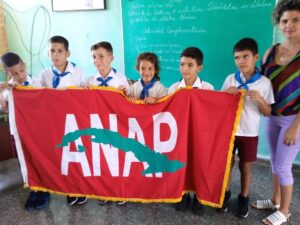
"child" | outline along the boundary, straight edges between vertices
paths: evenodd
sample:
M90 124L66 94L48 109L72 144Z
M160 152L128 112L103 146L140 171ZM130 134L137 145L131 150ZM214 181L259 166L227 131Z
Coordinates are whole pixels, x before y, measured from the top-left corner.
M54 36L49 39L49 50L48 54L50 58L52 63L51 67L46 69L40 73L41 84L45 87L52 88L66 88L69 86L85 87L85 79L84 75L79 67L72 63L66 59L70 56L69 45L68 40L61 36ZM67 204L70 205L79 204L83 204L88 200L84 197L73 197L67 196Z
M121 90L127 93L129 89L129 85L125 76L117 71L111 67L112 62L114 58L112 45L108 42L103 41L95 44L91 46L91 50L94 64L97 70L97 74L88 78L87 83L88 86L93 86L112 87L116 89ZM98 205L105 205L109 201L105 200L98 200ZM124 205L127 201L116 202L119 205Z
M177 90L177 89L189 87L197 88L199 89L214 90L214 88L210 83L203 81L198 77L198 73L202 70L203 57L203 53L202 52L199 48L193 47L189 47L184 50L181 54L180 67L180 71L182 76L181 80L175 83L169 88L168 93L171 94Z
M241 193L238 195L236 211L236 216L240 218L244 218L248 216L248 210L249 194L252 177L251 167L253 162L256 160L260 119L261 115L269 116L271 112L271 108L270 104L274 103L274 99L271 82L259 72L255 65L259 57L258 52L258 47L256 41L250 38L244 38L237 42L234 47L234 57L235 63L239 71L234 74L229 75L224 82L222 89L231 94L238 94L240 89L246 90L245 101L239 125L235 137L233 156L237 148L240 160L239 163L239 168L241 175ZM231 193L229 188L230 182L229 182L225 196L224 202L221 211L226 212L230 199ZM232 160L232 165L233 167L234 160Z
M54 36L49 39L49 50L48 54L50 58L52 63L51 67L48 68L42 71L40 75L41 83L44 87L55 88L65 88L69 86L74 86L81 87L85 86L85 77L80 68L73 63L67 61L67 59L70 55L69 46L68 40L61 36Z
M8 88L15 86L30 86L39 87L41 86L39 82L32 79L30 75L27 72L25 63L22 60L17 54L10 52L5 54L1 57L1 61L4 68L5 72L9 77L10 79L6 85L1 87L5 88L1 94L0 92L0 103L3 111L8 112ZM44 192L38 191L39 192L31 191L27 200L25 204L25 209L29 211L36 209L40 209L48 207L50 199L50 196L48 192Z
M189 47L184 50L181 54L180 65L180 70L182 77L181 81L174 83L168 90L169 94L171 94L177 90L177 89L182 88L191 87L199 89L214 90L213 86L207 82L203 81L198 77L198 73L202 70L203 57L203 53L199 48L195 47ZM204 213L204 208L200 202L199 202L196 193L191 200L191 193L185 193L183 196L181 201L175 205L175 209L179 211L183 211L188 209L190 201L192 200L192 212L196 214L200 215Z
M112 87L127 92L129 88L129 85L125 76L122 74L118 72L113 68L111 66L112 62L114 58L112 45L108 42L100 42L98 43L93 45L91 48L92 55L94 64L97 70L97 74L88 78L87 83L88 86L97 86Z
M131 100L138 99L144 99L146 104L152 104L156 102L156 100L167 95L167 89L160 83L160 79L158 74L159 72L159 64L157 56L154 53L146 52L141 54L137 57L136 68L141 75L141 79L130 86L129 93Z

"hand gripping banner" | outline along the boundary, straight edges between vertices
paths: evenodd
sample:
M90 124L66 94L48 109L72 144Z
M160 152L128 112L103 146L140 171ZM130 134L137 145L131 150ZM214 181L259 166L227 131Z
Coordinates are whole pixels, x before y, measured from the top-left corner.
M11 130L15 138L20 163L25 186L29 186L33 190L42 190L60 194L77 195L83 195L88 197L115 201L120 200L143 202L178 202L184 192L189 191L195 192L202 204L221 208L228 179L235 131L238 124L243 102L241 97L215 91L188 89L183 89L153 105L137 104L130 102L121 94L108 88L100 89L73 89L63 90L41 89L14 89L10 98L10 116Z

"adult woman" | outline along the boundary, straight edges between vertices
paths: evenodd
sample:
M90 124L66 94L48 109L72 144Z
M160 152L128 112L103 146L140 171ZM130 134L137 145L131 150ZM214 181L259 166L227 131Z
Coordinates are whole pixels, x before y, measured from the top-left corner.
M300 77L300 0L280 0L276 6L273 13L273 19L278 26L285 39L283 42L275 45L267 51L264 57L262 67L262 71L272 82L275 98L275 104L272 105L272 114L267 120L267 133L271 158L273 191L273 195L271 199L265 200L257 200L252 206L258 209L279 209L261 221L265 224L275 224L279 225L287 221L290 217L289 208L291 200L293 187L293 177L291 169L294 160L300 148Z

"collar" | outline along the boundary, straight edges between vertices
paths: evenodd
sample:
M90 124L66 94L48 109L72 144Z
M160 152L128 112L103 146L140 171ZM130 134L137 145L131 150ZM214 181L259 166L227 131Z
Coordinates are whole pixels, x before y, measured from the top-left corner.
M115 77L116 74L114 70L113 71L112 67L109 73L105 78L106 79L108 77ZM104 80L104 78L99 71L98 71L96 75L96 80L98 77L102 77Z
M75 68L75 64L68 62L67 61L67 65L66 68L64 72L68 72L72 74L74 73ZM53 70L54 70L59 73L61 73L63 72L59 70L54 66L52 65Z
M194 88L198 88L201 89L202 87L202 82L198 76L197 77L197 78L192 87ZM183 78L179 83L179 86L177 87L182 88L186 88L186 84Z
M27 78L26 79L22 84L26 81L30 84L28 85L32 85L32 81L33 83L31 76L32 75L27 74Z

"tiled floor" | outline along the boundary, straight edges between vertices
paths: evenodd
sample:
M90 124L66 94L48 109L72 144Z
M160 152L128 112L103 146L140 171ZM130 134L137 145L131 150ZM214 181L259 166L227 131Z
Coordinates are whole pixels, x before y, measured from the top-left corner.
M61 196L53 195L51 200L50 207L41 211L28 212L24 210L23 206L29 192L28 190L19 185L0 192L0 225L17 225L21 224L40 225L46 224L67 225L85 224L90 225L96 224L100 225L127 224L133 225L140 224L160 224L167 225L176 224L185 225L189 224L214 225L212 224L233 225L239 224L250 225L261 224L261 219L268 215L268 211L260 211L250 208L249 216L245 219L238 219L233 214L235 200L231 201L230 209L226 214L218 213L214 208L206 208L206 212L204 216L197 216L189 212L178 212L174 210L173 205L169 204L151 204L129 203L124 206L118 206L112 203L104 206L99 206L96 200L89 200L85 205L79 206L67 206L65 197ZM261 162L254 165L254 178L250 197L252 202L255 199L269 197L271 193L271 186L270 167L265 163ZM295 185L291 210L292 218L288 224L300 225L300 169L295 167L294 171ZM234 167L233 174L232 192L234 197L239 193L239 173Z

